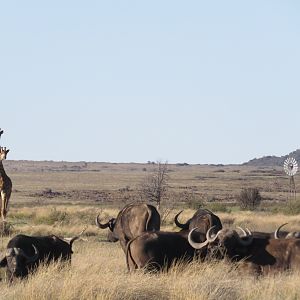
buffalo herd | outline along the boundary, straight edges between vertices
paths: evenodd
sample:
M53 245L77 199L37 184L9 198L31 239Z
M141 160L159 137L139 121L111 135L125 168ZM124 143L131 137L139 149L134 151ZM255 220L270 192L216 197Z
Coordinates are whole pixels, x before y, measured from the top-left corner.
M192 217L184 222L179 222L179 217L182 212L177 213L174 219L174 223L180 230L172 232L160 231L161 221L160 215L154 206L140 203L126 205L116 216L105 223L101 222L100 215L97 215L95 222L100 229L108 229L108 241L113 242L119 241L121 247L125 254L128 271L139 269L160 271L168 268L177 261L182 260L188 263L195 259L202 261L210 259L223 259L234 262L239 262L257 275L267 274L271 272L298 268L300 264L300 232L292 232L280 231L284 224L271 233L251 231L247 228L238 227L240 233L234 229L223 228L220 218L208 209L198 209ZM0 261L0 267L6 267L7 279L10 283L15 278L23 278L36 269L40 263L48 263L59 259L71 263L72 243L81 236L81 234L69 239L60 238L54 235L46 236L36 236L18 235L12 238L8 243L5 255Z
M101 226L97 215L96 224L101 228L108 227L118 238L125 253L127 267L130 272L135 269L156 270L168 269L175 261L182 260L188 262L196 258L202 261L206 259L225 259L229 261L240 262L256 274L265 274L276 271L298 268L300 264L300 232L293 232L279 231L285 224L278 227L275 232L252 232L248 229L239 228L241 235L236 230L224 229L219 217L207 209L198 209L190 219L182 224L178 219L182 211L176 214L174 222L181 231L173 232L159 231L160 223L159 214L153 206L149 215L149 205L141 204L132 204L122 209L116 218ZM109 226L109 222L118 223L118 228L117 232ZM139 213L134 217L133 210Z

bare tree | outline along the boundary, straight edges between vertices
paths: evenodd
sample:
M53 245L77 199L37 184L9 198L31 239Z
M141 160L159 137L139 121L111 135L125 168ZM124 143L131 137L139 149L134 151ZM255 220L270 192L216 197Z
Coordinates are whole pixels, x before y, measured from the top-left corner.
M258 188L244 188L240 193L240 194L237 200L242 210L243 209L248 209L253 210L257 208L260 204L262 200L262 198L261 196Z
M166 161L165 163L157 162L154 169L152 173L147 176L144 181L141 185L140 193L142 198L146 198L148 202L155 202L158 210L160 209L162 199L166 198L167 197L168 181L168 173L167 175L168 170L167 165L168 167L168 163Z

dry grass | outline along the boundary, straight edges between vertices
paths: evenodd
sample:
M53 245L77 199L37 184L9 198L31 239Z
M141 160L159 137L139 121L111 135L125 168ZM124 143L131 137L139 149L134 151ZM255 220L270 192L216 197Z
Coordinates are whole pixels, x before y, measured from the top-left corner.
M76 241L73 246L74 253L71 266L63 266L58 263L42 267L27 279L9 286L5 281L5 270L0 268L0 290L0 299L158 299L300 299L299 273L285 273L258 278L245 274L234 265L223 262L194 262L188 265L177 264L167 273L151 274L140 271L128 274L126 268L125 257L118 243L106 243L107 231L98 229L94 224L95 215L101 211L101 219L106 220L118 213L117 207L125 205L119 190L129 186L131 190L136 188L153 166L145 164L126 164L46 162L14 162L5 161L5 167L13 182L13 189L8 220L13 226L13 231L10 237L1 238L0 253L4 254L8 239L18 233L23 233L31 235L41 235L54 234L67 237L77 234L87 225L84 237L87 241ZM180 196L182 192L190 189L194 191L197 199L210 205L216 204L211 200L216 200L226 204L235 201L235 197L244 187L258 187L265 199L264 205L272 205L278 201L283 203L287 198L288 179L283 175L281 168L254 169L250 167L234 166L182 166L170 165L170 191ZM233 209L231 213L227 212L218 213L223 222L224 226L233 228L240 225L258 231L274 231L280 224L288 222L287 230L299 230L300 224L299 215L292 216L262 212L238 212ZM185 206L179 196L166 208L175 207L166 218L163 230L177 231L173 221L175 214ZM66 193L72 197L60 197L48 198L35 196L46 189ZM110 194L113 203L86 196L90 191L92 197L94 191ZM191 209L186 209L179 217L183 223L195 212ZM120 196L116 202L114 196ZM115 208L108 209L108 204Z
M74 163L58 162L33 162L5 161L5 167L12 180L15 191L14 196L14 203L26 203L34 201L41 203L39 204L52 203L57 205L62 201L66 201L65 197L50 199L39 199L29 196L33 193L37 193L47 189L60 192L81 191L92 191L96 190L107 191L115 194L120 189L128 187L134 190L144 179L155 166L146 164L119 164L97 163L88 163L86 167L83 162ZM188 190L192 190L197 198L204 201L213 201L234 202L243 188L254 187L259 189L263 198L268 200L285 201L288 197L289 183L288 178L281 167L275 167L257 168L245 166L212 166L198 165L180 166L171 164L168 166L169 172L169 179L170 191L178 195L184 191ZM77 201L93 202L92 199L83 199L79 196L73 195L72 199L68 198L68 202ZM297 187L300 183L300 178L295 177ZM101 205L102 202L94 203Z
M175 265L168 273L152 274L146 274L140 271L130 274L126 273L123 254L117 245L109 244L105 245L93 242L88 244L78 243L71 267L63 267L58 263L46 267L42 267L33 275L23 282L18 282L11 286L1 283L1 298L6 299L124 299L271 299L296 299L300 296L299 273L284 274L256 279L250 276L241 274L235 266L222 262L201 263L197 262L187 265L181 264Z
M35 217L51 218L52 214L51 209L44 207L32 211L27 208L11 211L11 218L16 220L16 216L36 216L27 219L27 224L15 224L15 233L22 232L29 234L39 234L54 233L61 235L70 236L79 232L84 226L89 225L84 237L89 241L79 241L74 243L73 247L74 253L71 267L56 263L50 266L43 266L26 280L14 284L9 287L5 281L0 282L1 293L0 298L5 299L255 299L259 298L268 299L295 299L300 298L299 273L284 273L274 276L258 278L245 274L234 265L223 262L211 262L201 263L196 261L188 265L178 263L168 273L150 274L139 271L128 275L126 268L125 257L118 243L105 243L106 230L100 230L92 225L96 211L92 207L72 206L62 206L55 212L68 214L68 223L57 225L35 224ZM264 213L243 212L228 214L224 213L219 216L231 226L246 225L252 229L272 230L283 222L289 222L291 230L299 228L299 216L272 215ZM168 217L167 225L163 230L177 230L172 223L176 211L172 211ZM186 210L181 217L183 221L193 214L194 210ZM103 215L108 217L116 214L117 210L103 210ZM1 252L4 253L4 249L9 238L2 238L1 247ZM3 269L0 276L5 277ZM90 218L82 218L82 214L87 216Z

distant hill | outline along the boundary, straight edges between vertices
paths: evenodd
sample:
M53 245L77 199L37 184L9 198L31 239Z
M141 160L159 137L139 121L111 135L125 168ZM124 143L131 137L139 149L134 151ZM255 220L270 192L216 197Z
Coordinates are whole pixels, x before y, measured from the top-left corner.
M294 157L299 163L300 161L300 149L296 149L298 150L292 152L287 155L282 156L278 157L279 156L265 156L260 158L256 158L249 161L243 164L243 165L254 166L282 166L286 158L290 156Z

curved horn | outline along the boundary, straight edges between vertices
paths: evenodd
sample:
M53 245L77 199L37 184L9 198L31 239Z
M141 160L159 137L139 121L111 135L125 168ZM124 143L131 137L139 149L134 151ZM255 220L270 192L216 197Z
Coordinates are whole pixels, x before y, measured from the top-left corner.
M300 232L293 232L293 237L296 238L300 238Z
M26 255L24 251L21 251L20 254L24 256L26 258L27 262L28 263L32 263L36 261L39 257L39 252L35 245L33 243L32 246L33 247L35 252L33 256L30 256ZM20 250L22 250L21 248Z
M75 240L79 239L79 236L76 236L72 238L71 239L69 243L70 244L70 248L72 248L72 245Z
M200 249L206 246L207 244L208 246L209 241L207 240L203 242L198 243L193 241L192 238L192 234L197 228L198 227L194 228L189 232L188 237L188 241L191 246L195 249Z
M253 234L249 235L241 228L240 228L246 235L243 236L248 238L246 239L242 239L237 233L238 240L240 244L244 246L248 246L252 243L253 239L253 235L251 235ZM248 229L250 233L252 232Z
M279 239L279 232L282 227L288 224L289 223L286 223L282 224L282 225L278 227L274 233L274 237L275 239Z
M101 224L99 220L99 216L98 214L95 220L95 222L97 226L98 227L102 229L104 229L108 227L109 227L109 222L105 223L106 224Z
M206 238L209 243L211 243L215 241L218 236L218 235L220 231L216 234L212 235L211 232L216 226L213 226L209 228L206 234Z
M252 236L252 232L247 228L245 228L248 234L248 235Z
M179 213L178 212L174 218L174 221L177 227L184 229L188 229L188 227L187 223L183 224L178 221L179 214L180 215L183 211L182 209Z
M221 230L215 235L212 236L211 232L215 226L211 226L213 227L210 227L206 234L206 241L198 243L193 241L192 238L192 232L199 228L198 227L194 228L190 231L188 236L188 240L191 246L196 249L200 249L204 247L209 243L210 243L214 242L217 238L219 233Z
M237 227L238 229L242 231L244 237L246 237L248 235L244 229L242 227L238 226ZM247 230L247 229L246 228L246 230Z
M79 239L81 235L85 232L88 226L86 226L78 235L70 239L65 238L67 239L64 240L69 241L70 248L72 248L72 245L75 240Z

